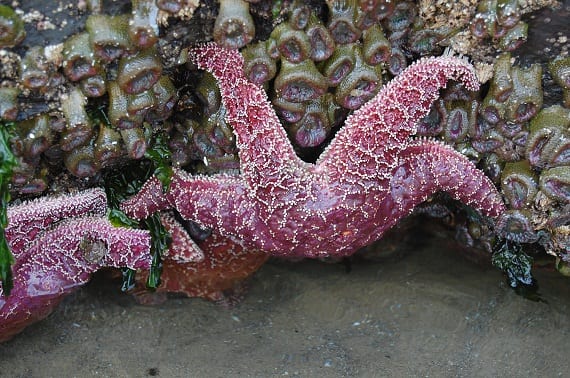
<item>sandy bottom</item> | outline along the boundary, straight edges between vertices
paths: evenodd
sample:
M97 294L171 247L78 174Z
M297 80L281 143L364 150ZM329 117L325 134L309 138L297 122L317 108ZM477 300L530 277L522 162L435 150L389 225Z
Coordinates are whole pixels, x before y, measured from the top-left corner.
M321 376L334 377L357 376L568 376L570 369L570 281L556 273L537 273L545 303L532 302L517 295L507 287L498 271L476 265L455 252L441 249L442 240L433 240L419 248L400 244L397 256L381 261L355 262L348 273L345 265L307 261L299 263L270 262L251 280L251 290L240 304L230 309L198 299L171 299L162 305L153 307L138 306L132 298L117 291L117 287L98 279L68 298L49 318L28 328L14 339L0 346L0 375L8 377L122 377L161 376L165 377L286 376Z

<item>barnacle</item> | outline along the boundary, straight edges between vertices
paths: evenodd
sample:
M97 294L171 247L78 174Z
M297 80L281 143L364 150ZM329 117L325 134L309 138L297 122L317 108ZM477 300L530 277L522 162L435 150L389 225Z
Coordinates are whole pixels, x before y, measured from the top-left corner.
M486 134L484 138L479 139L475 139L472 141L472 145L475 150L481 153L488 153L493 151L501 147L504 143L504 137L494 130L492 130Z
M122 57L119 62L117 77L117 82L124 92L130 94L138 94L151 88L158 80L162 73L162 64L154 47L149 49L141 50L132 55Z
M281 118L287 122L291 123L298 122L302 117L304 113L305 109L304 103L287 101L280 97L275 97L272 101L277 113Z
M297 145L303 148L315 147L323 143L329 134L332 126L335 120L335 113L340 107L333 102L331 93L329 93L309 102L304 109L304 113L301 119L290 126L289 131Z
M143 130L140 128L131 128L129 129L124 129L120 130L120 133L125 145L126 150L129 157L133 159L141 159L144 155L146 151L147 147L147 142Z
M505 27L513 27L519 22L520 18L520 11L518 5L518 0L498 0L496 6L496 12L497 22L501 25Z
M452 29L448 27L442 27L437 29L425 29L419 28L413 30L407 44L410 51L421 56L425 56L434 52L434 47L438 46L438 44L452 33Z
M94 59L94 53L91 45L89 41L89 34L86 32L82 32L71 37L64 42L62 54L63 56L63 70L68 79L72 81L78 81L96 75L98 72L98 65Z
M92 143L74 148L64 153L63 160L65 167L73 174L78 177L90 177L96 174L99 169L99 161L95 159L94 151L94 147Z
M107 126L104 122L100 122L97 138L95 139L94 146L94 156L96 161L100 162L101 169L109 166L120 158L123 154L121 142L121 134L111 127Z
M170 117L178 99L177 89L172 82L167 76L161 76L151 89L152 94L154 98L154 105L146 114L146 119L150 121L163 121Z
M20 43L25 37L24 23L23 22L13 9L5 5L0 5L0 48L5 47L12 47Z
M252 82L260 85L270 80L275 76L277 69L275 60L270 57L267 50L266 43L267 42L262 41L248 46L241 52L244 58L244 72L247 78Z
M27 52L20 62L20 80L25 87L31 89L40 89L44 87L49 83L51 68L44 54L44 48L40 46L35 46L28 50Z
M327 26L331 34L333 39L336 43L343 44L353 43L359 39L362 31L356 27L358 16L358 8L356 0L329 0L326 2L329 9L330 16L329 21Z
M42 115L28 119L18 123L16 130L16 135L12 140L12 148L15 154L19 156L22 156L29 161L31 161L49 148L53 141L53 135L51 131L49 117L46 115Z
M296 0L293 3L290 8L291 9L289 17L289 23L294 29L301 30L306 28L310 18L312 14L311 10L304 2Z
M212 74L205 72L198 84L195 90L195 93L200 100L205 104L205 112L207 115L215 113L219 109L222 104L221 100L221 96L216 80Z
M513 81L511 72L512 68L510 54L501 54L496 61L494 66L493 77L490 88L490 92L492 93L495 100L502 103L508 99L513 90ZM493 121L489 120L487 121L491 122Z
M354 64L352 68L336 87L335 92L335 101L340 105L348 109L357 109L374 96L378 91L382 83L381 76L376 67L370 65L365 62L359 45L353 44L351 47L351 52L354 57Z
M382 63L387 63L389 60L391 52L391 47L390 43L384 34L382 28L378 25L374 25L363 32L363 38L362 53L367 64L376 65Z
M419 121L418 126L417 135L422 136L428 136L433 137L439 135L443 131L444 127L445 120L447 119L447 110L444 103L443 99L439 99L434 102L431 108L429 113L423 118Z
M543 94L541 82L542 78L542 67L538 64L533 64L528 69L516 68L512 69L513 85L513 91L507 101L507 105L505 111L505 117L508 121L517 122L522 122L527 121L536 115L541 108L543 103Z
M289 23L281 23L272 32L270 38L275 41L275 45L281 57L293 63L298 63L309 58L311 55L311 43L307 34L302 30L291 27Z
M566 57L564 58L560 57L550 62L549 66L549 70L554 80L563 90L563 102L565 107L570 108L570 57Z
M566 165L566 166L555 167L543 171L540 176L539 183L540 189L549 197L554 200L566 203L570 203L570 166Z
M395 8L396 2L391 0L374 0L370 1L359 1L357 27L362 30L368 29L369 28L392 15Z
M152 108L155 104L155 97L151 91L145 91L140 93L127 95L127 112L135 116L142 116L144 117L148 110Z
M100 67L96 74L92 76L84 78L79 82L79 86L86 97L94 98L103 96L106 92L106 88L107 84L104 73Z
M234 134L230 126L226 121L226 108L222 105L219 89L213 76L205 72L193 92L196 96L195 100L189 97L190 105L188 116L196 119L185 119L176 121L168 145L172 153L172 161L178 165L185 165L194 161L195 168L201 172L215 172L237 170L239 166ZM199 116L191 103L195 102L202 105L202 112Z
M157 17L159 9L154 0L132 0L132 15L128 29L129 36L132 42L137 46L144 49L153 46L158 39L159 32L157 20Z
M403 1L405 2L398 2L389 18L387 20L386 25L387 29L393 32L399 31L403 31L409 28L413 24L416 13L416 8L414 4L409 2Z
M129 104L129 96L120 88L119 84L113 81L108 83L107 87L107 91L109 98L109 102L107 114L112 125L119 129L127 129L136 127L142 124L143 120L143 116L140 114L130 114L128 110Z
M315 15L311 13L309 21L306 29L306 33L309 39L311 50L311 59L316 62L320 62L329 58L333 53L335 46L332 36L326 27L319 21Z
M80 146L84 145L93 135L93 126L85 109L86 101L85 97L79 88L75 87L62 99L61 107L66 120L66 126L61 139L60 144L62 151L71 151Z
M528 25L524 22L520 21L506 32L500 39L498 45L502 50L507 51L514 51L519 47L527 40L528 32Z
M202 158L204 164L203 169L206 171L222 171L235 170L239 168L239 164L237 158L237 151L235 147L235 140L230 127L225 120L226 109L222 106L213 113L205 116L205 120L200 123L195 125L196 127L193 132L192 139L193 144Z
M336 48L330 58L326 60L322 66L321 70L324 76L327 78L329 86L337 86L346 76L353 69L356 62L356 58L354 55L354 45L341 45Z
M394 46L393 45L390 55L388 67L389 72L394 76L399 75L407 66L407 62L406 57L403 51L400 47Z
M11 180L12 190L23 195L38 194L44 191L47 187L47 171L42 169L37 169L36 165L32 163L28 163L22 156L16 158L16 165L13 170Z
M214 29L213 33L214 39L218 44L230 49L237 49L242 47L249 43L253 38L255 33L255 26L252 18L249 12L249 3L242 0L221 0L220 5L219 12L214 25Z
M568 128L570 125L570 110L564 108L558 105L543 109L530 123L530 132L527 143L526 155L531 165L542 168L553 164L560 164L567 161L568 147Z
M509 210L500 216L496 224L497 233L506 239L519 243L528 243L535 242L538 237L530 221L531 215L528 211L522 210Z
M506 122L522 122L527 121L536 115L542 106L543 102L543 95L541 82L542 74L542 67L538 64L533 64L528 68L512 67L510 61L510 54L506 53L500 56L496 63L494 71L494 75L490 90L488 94L485 98L482 105L482 114L486 121L492 124L495 124L502 120Z
M468 132L476 121L476 116L478 108L478 104L476 100L470 101L456 101L449 105L447 109L447 116L444 127L444 137L447 141L455 143L460 142L466 137Z
M195 142L200 138L202 143L210 144L210 152L204 151L203 152L206 156L213 157L220 157L228 153L232 154L236 152L234 135L231 128L226 121L226 110L224 106L219 106L221 107L211 114L206 115L206 118L199 129L195 131L194 138Z
M489 37L498 42L499 48L505 51L513 51L526 41L528 25L520 20L521 12L518 0L487 0L479 2L477 13L471 23L471 33L477 38L482 39Z
M171 153L171 158L173 165L178 166L184 166L190 163L192 159L190 150L189 146L191 145L189 136L187 134L189 133L178 133L171 136L168 141L168 147ZM190 126L189 130L194 130Z
M20 92L16 87L0 87L0 119L8 120L12 121L16 119L19 110L17 98Z
M91 14L86 21L86 30L89 35L89 39L96 57L102 61L107 63L119 58L129 49L131 44L128 31L129 21L129 17L126 15L111 16L99 14Z
M521 209L529 207L535 196L538 190L537 180L537 176L532 170L528 161L524 160L512 163L506 163L501 176L501 186L502 192L512 209Z
M317 98L326 92L327 86L327 81L323 75L317 70L313 61L308 59L298 63L292 63L286 60L281 61L281 69L275 80L274 87L277 95L288 101L295 102L302 102Z
M557 166L566 165L570 165L570 136L567 132L563 137L554 144L554 143L546 147L545 153L549 156L549 160L548 165L552 167Z

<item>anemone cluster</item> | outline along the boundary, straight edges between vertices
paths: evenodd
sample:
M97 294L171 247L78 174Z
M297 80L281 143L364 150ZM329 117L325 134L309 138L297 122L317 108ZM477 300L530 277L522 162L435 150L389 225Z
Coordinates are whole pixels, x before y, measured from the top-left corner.
M518 0L484 0L479 2L476 15L471 23L471 33L480 40L491 38L501 51L513 51L526 41L528 32L528 26L525 22L521 20L521 8Z
M416 5L408 1L376 1L372 2L352 1L328 1L328 19L323 23L304 2L293 2L288 13L288 20L276 26L268 39L248 46L243 50L246 74L251 81L258 84L268 84L272 88L271 99L287 129L294 144L301 150L320 146L329 138L331 132L350 111L358 108L376 94L387 76L396 75L406 67L408 54L421 55L426 54L436 47L435 42L446 36L446 31L427 31L414 24L417 12Z
M22 194L39 193L47 188L49 167L64 164L68 171L78 177L93 177L103 168L115 166L127 159L139 159L143 157L152 134L165 128L163 123L171 114L177 99L176 89L169 77L163 74L163 66L155 45L158 39L158 27L155 21L151 22L153 10L158 10L152 2L139 1L134 3L133 15L114 15L92 14L86 19L86 30L67 39L57 53L48 53L44 47L34 47L28 50L20 61L19 82L28 97L39 96L57 89L61 91L59 109L20 121L12 141L13 151L21 162L13 178L14 190ZM0 90L0 111L3 118L10 120L17 120L19 87L5 87Z
M226 111L222 104L220 92L216 82L212 75L205 73L198 80L196 86L182 96L178 104L178 111L176 115L168 144L172 154L172 163L177 166L185 166L192 165L196 172L214 173L235 171L239 169L239 163L233 130L225 119Z
M495 62L493 76L486 96L480 100L477 94L469 94L460 88L452 87L444 93L441 100L435 104L429 116L420 122L418 134L433 137L440 137L455 148L479 163L489 176L501 190L509 209L495 228L499 235L517 243L538 243L567 264L570 260L570 234L568 226L568 212L570 207L570 110L565 98L558 104L543 108L542 67L539 63L525 68L513 64L510 53L502 53ZM489 249L490 229L482 232L475 219L468 219L462 227L470 231L461 238L471 245L482 243ZM549 63L550 74L566 93L568 85L568 58L559 58Z

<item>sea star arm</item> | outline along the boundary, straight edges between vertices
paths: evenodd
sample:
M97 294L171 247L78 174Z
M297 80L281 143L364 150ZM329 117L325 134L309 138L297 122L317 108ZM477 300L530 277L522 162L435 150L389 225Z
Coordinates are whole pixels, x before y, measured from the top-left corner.
M104 190L100 188L94 188L77 193L50 198L41 198L23 203L15 206L9 207L7 211L8 221L8 225L5 230L5 234L12 251L16 259L24 250L25 246L37 236L41 232L53 224L65 218L71 218L88 214L97 215L103 215L106 210L106 196Z
M9 297L3 297L0 283L0 342L7 340L31 323L46 317L67 293L87 282L91 273L103 267L127 267L139 269L149 269L151 260L150 251L150 236L147 231L113 227L105 217L88 217L63 221L53 228L44 232L31 243L13 266L14 278L14 286Z
M172 207L169 201L168 193L164 193L161 181L155 176L153 176L145 182L137 194L121 203L120 208L129 216L135 219L144 219L156 212L168 209Z
M401 150L407 147L409 136L416 133L418 120L428 114L431 104L439 97L439 89L445 88L448 79L459 80L470 90L476 90L479 86L473 67L463 58L446 55L439 57L423 58L412 64L398 76L381 89L375 97L347 118L345 126L340 130L317 162L318 169L348 181L372 180L389 178L390 173L397 163L397 158Z
M247 229L251 225L247 221L252 215L253 211L247 211L246 207L251 206L252 202L247 196L247 191L243 181L240 177L220 174L212 176L192 175L176 168L173 173L168 193L163 193L158 179L152 178L145 184L140 192L121 204L121 209L128 215L137 219L141 219L150 216L153 212L169 208L175 208L184 219L194 221L202 226L218 230L227 234L234 234L243 228Z
M208 43L192 50L190 55L200 69L204 69L212 73L218 82L223 103L227 111L226 116L234 131L239 152L241 174L245 182L256 197L262 200L287 192L290 184L298 178L309 165L301 161L296 154L282 126L263 89L247 80L243 72L243 58L236 50L227 50L213 43Z
M446 191L454 198L476 209L486 216L497 217L505 211L505 206L501 196L491 181L464 156L447 146L437 141L419 141L413 143L403 151L399 166L394 170L390 185L391 197L395 204L394 209L402 216L406 215L412 211L415 206L424 201L437 191Z
M175 218L174 214L171 212L160 212L160 220L162 224L171 237L172 241L169 247L162 255L163 258L167 258L178 263L193 263L202 261L204 258L204 253L201 248L197 245L184 228Z
M254 202L248 196L248 192L241 177L221 174L212 176L193 176L181 170L176 170L173 176L168 195L171 203L184 219L193 221L204 227L216 230L224 235L233 235L253 227L252 218L255 212L252 208Z

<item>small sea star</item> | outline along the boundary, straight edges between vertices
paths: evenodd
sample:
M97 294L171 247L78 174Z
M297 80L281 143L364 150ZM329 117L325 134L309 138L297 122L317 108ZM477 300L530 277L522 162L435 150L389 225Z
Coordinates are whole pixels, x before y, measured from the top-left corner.
M496 217L506 210L501 197L491 181L466 158L451 148L434 141L413 139L418 121L428 113L430 106L449 79L459 80L470 90L478 89L478 82L472 66L464 59L447 55L434 58L422 58L385 86L375 97L352 114L315 164L304 162L297 156L264 91L243 76L243 57L237 52L226 50L214 44L206 44L191 51L190 55L198 67L211 72L218 81L228 121L235 131L240 161L240 175L192 176L179 169L175 169L169 189L164 195L156 178L149 180L138 194L122 204L123 210L132 217L143 218L158 210L174 206L185 219L194 221L225 237L235 237L246 246L280 256L304 257L346 256L377 239L420 203L436 192L442 190L488 216Z
M7 240L16 260L12 268L14 279L14 286L9 296L5 298L0 282L0 342L7 340L30 324L46 317L62 299L64 295L84 284L89 280L91 273L103 267L129 267L135 269L149 269L151 260L150 249L150 236L147 231L114 227L105 217L106 199L104 191L100 189L91 189L77 194L50 198L43 198L8 208L8 225L5 231Z

